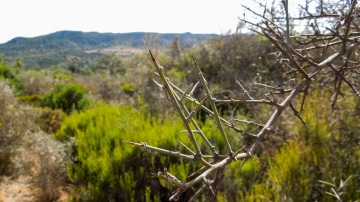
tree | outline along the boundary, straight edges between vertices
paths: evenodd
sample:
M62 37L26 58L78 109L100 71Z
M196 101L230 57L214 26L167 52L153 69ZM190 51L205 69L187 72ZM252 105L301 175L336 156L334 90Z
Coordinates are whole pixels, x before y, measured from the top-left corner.
M19 74L23 67L22 57L21 59L21 57L17 57L15 60L15 61L13 65L16 73Z
M114 54L106 54L98 61L97 61L94 67L95 70L106 71L111 75L120 74L122 75L125 74L126 70L120 57L119 57Z
M169 46L171 58L174 60L179 58L181 53L181 51L179 41L179 37L177 36L175 36L172 41L170 45Z
M6 57L2 54L0 54L0 64L7 64L8 61Z
M197 72L199 83L191 84L184 90L174 85L166 76L166 68L160 64L149 49L150 55L161 82L157 82L160 88L164 90L167 98L174 106L183 122L187 134L191 143L190 145L183 145L188 153L182 153L161 148L143 143L130 142L130 144L138 146L148 151L173 156L202 164L202 168L192 174L186 179L179 178L165 169L153 175L164 180L177 188L169 200L176 200L185 192L190 189L196 189L193 199L205 190L210 190L209 192L215 194L214 187L217 171L228 165L241 161L240 168L244 166L258 151L261 144L266 136L276 133L275 126L286 109L292 110L297 118L303 123L304 127L309 127L301 115L308 95L312 86L322 84L328 85L328 80L332 79L334 83L334 94L331 106L334 110L338 96L343 94L343 86L347 85L354 95L360 97L360 95L355 86L359 78L358 48L360 44L359 35L359 15L356 6L358 0L352 0L350 4L335 4L331 7L325 5L323 1L306 1L306 5L302 7L302 15L295 17L289 16L288 1L279 2L283 7L284 15L276 11L276 6L268 7L260 3L260 7L265 11L260 13L244 7L262 20L260 22L242 21L249 25L249 29L267 40L275 46L277 50L273 55L275 62L288 69L288 77L292 79L283 86L275 86L264 83L257 83L258 86L265 87L269 92L264 94L264 98L256 98L247 91L247 87L237 81L239 87L247 99L219 99L213 95L203 73L195 58L193 59ZM255 121L241 120L238 122L257 126L258 130L254 133L242 130L235 122L221 117L217 107L217 103L242 104L252 104L265 105L273 107L273 112L264 125ZM208 138L194 118L198 110L203 110L216 121L217 128L225 144L227 152L220 154L215 146ZM234 146L225 129L226 127L252 139L250 146ZM300 24L310 23L312 29L310 33L302 34L290 32L290 22L296 22ZM199 100L193 96L194 89L201 85L205 92ZM295 100L300 99L300 109L296 109ZM201 150L200 143L207 145L208 150ZM315 11L308 8L310 3L317 8ZM187 105L186 100L190 100L193 105ZM205 107L205 102L211 107ZM323 73L330 72L331 76Z

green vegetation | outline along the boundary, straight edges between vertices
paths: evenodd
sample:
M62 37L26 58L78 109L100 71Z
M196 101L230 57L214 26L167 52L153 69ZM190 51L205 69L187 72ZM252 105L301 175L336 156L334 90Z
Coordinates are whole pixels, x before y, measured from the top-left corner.
M12 68L12 67L8 65L5 63L0 63L0 80L7 80L16 90L20 92L22 89L22 87L18 79L16 74Z
M189 33L177 34L160 34L139 32L131 33L123 33L119 34L111 33L83 32L75 31L61 31L42 36L31 38L25 38L21 37L15 38L6 43L0 45L0 52L13 61L18 56L22 57L25 69L40 68L46 68L52 66L61 66L65 68L75 65L81 68L90 68L92 63L101 57L103 52L107 53L116 52L122 52L122 49L131 48L142 50L151 43L150 39L156 41L160 47L166 47L176 35L183 43L193 44L198 43L202 40L206 40L217 35L211 34L193 34ZM156 37L149 38L149 35L156 35ZM125 55L129 55L129 53L121 53Z
M94 67L94 70L97 71L107 72L110 75L118 74L123 75L125 74L126 70L120 57L119 57L114 54L107 54L102 57L101 57L99 61L97 61Z
M61 84L57 84L53 90L53 91L48 94L44 95L43 100L42 98L41 105L44 107L49 107L53 109L61 109L65 112L69 114L70 113L75 109L76 110L81 110L85 108L88 104L88 100L86 95L86 91L82 88L76 85L72 84L67 85Z
M144 201L147 187L153 186L152 197L161 196L166 193L159 193L163 188L156 179L151 179L150 173L156 171L159 167L161 163L165 163L172 170L176 170L181 173L186 178L189 168L182 165L177 161L171 158L155 156L150 156L147 152L143 152L136 148L128 147L125 143L128 141L140 140L146 137L150 143L154 143L162 145L169 148L179 144L175 140L179 139L184 142L188 141L185 134L179 134L182 126L180 121L175 119L164 120L158 119L146 118L144 113L128 105L117 105L111 106L105 103L96 103L94 106L82 112L76 112L64 120L60 129L54 136L59 139L66 140L71 136L75 137L75 148L72 155L74 162L68 165L68 174L71 180L80 184L77 194L82 194L87 201L102 201L110 197L118 200L131 201ZM167 138L167 134L177 137L175 138ZM84 188L89 191L85 193Z
M177 85L184 89L191 83L197 83L197 74L193 62L193 56L198 61L215 97L227 99L234 98L247 99L235 79L239 80L253 97L260 97L272 90L250 84L269 81L269 86L293 86L284 79L288 75L282 64L274 63L274 55L269 54L276 49L263 37L248 34L219 36L200 42L201 38L208 39L208 35L195 36L188 33L180 35L145 35L141 32L125 35L72 32L60 32L46 36L30 39L18 38L0 46L0 53L9 54L10 59L0 56L0 176L35 175L34 186L40 189L39 201L57 201L60 195L59 188L72 187L70 201L168 201L175 187L152 176L165 168L180 180L189 181L193 179L189 175L203 166L198 162L160 155L153 150L135 147L126 143L147 141L142 146L153 145L190 155L190 151L181 144L191 145L187 133L183 133L184 127L182 120L174 115L173 103L166 91L154 82L160 83L158 77L153 75L153 67L147 54L141 51L125 57L118 54L84 54L84 50L99 49L122 44L114 43L125 37L128 43L136 47L155 43L157 58L167 71L167 76ZM337 201L355 201L360 199L360 99L345 85L341 86L343 97L338 97L337 107L331 110L333 87L329 84L330 76L317 77L318 85L310 85L301 116L310 128L305 127L291 110L285 111L275 130L264 137L258 152L243 165L241 161L232 163L211 176L216 180L213 186L214 198L209 188L198 197L197 201ZM216 103L221 116L241 120L265 122L271 113L269 106ZM221 156L227 154L226 145L217 128L216 121L202 110L198 110L194 116L200 127ZM232 145L250 147L252 138L224 127ZM19 159L30 159L21 156L24 149L40 160L21 164ZM260 126L248 124L234 124L242 130L254 133ZM211 153L199 134L195 133L195 137L204 153ZM188 201L194 194L194 190L188 190L180 196L179 201ZM204 95L204 88L200 85L192 93L197 99ZM292 103L297 110L303 107L301 96ZM39 161L45 168L29 174ZM185 39L193 42L194 46L183 45ZM56 57L50 56L57 54L55 48L64 51ZM15 49L23 59L15 59ZM350 82L359 83L359 78L352 78ZM186 101L193 108L197 107L194 102ZM139 39L153 39L159 40L148 41ZM31 54L23 54L30 49ZM35 60L29 60L35 55Z

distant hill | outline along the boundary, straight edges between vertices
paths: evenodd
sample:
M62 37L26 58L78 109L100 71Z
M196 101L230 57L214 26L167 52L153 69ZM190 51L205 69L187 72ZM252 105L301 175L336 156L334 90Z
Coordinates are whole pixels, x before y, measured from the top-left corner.
M60 66L64 66L72 64L76 64L79 66L85 66L105 53L113 53L125 56L131 55L138 50L142 50L146 47L154 48L153 46L160 48L166 48L176 35L179 39L180 43L185 49L191 47L195 44L213 37L217 36L216 34L168 33L164 34L140 32L128 33L105 33L91 32L69 31L61 31L50 34L31 38L18 37L11 40L6 43L0 45L0 54L4 55L11 60L17 57L22 57L24 64L26 68L43 68L56 65Z

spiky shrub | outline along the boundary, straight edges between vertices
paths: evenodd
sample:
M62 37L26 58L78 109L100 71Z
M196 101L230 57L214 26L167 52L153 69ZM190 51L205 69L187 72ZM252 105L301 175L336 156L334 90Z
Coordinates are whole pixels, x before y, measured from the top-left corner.
M290 36L290 20L288 8L288 1L282 1L284 6L285 14L283 18L276 18L275 8L270 10L264 5L264 14L257 14L264 22L254 23L244 20L244 22L249 23L254 31L265 38L276 47L277 51L273 61L289 69L288 75L294 78L293 82L286 83L281 86L273 86L266 84L255 84L267 88L270 92L265 94L263 99L254 98L246 89L247 87L238 82L240 90L244 92L246 99L219 99L212 94L210 84L206 81L205 76L195 58L194 65L197 71L199 82L195 84L191 84L184 90L174 85L166 75L167 69L160 65L153 54L149 51L160 82L156 82L165 94L168 101L172 103L181 119L191 144L184 146L188 152L172 151L144 143L130 142L132 144L150 151L172 156L198 163L204 167L185 178L180 178L164 168L164 172L159 171L155 176L164 180L176 188L169 200L178 200L184 192L195 188L196 192L191 200L207 189L215 196L216 172L228 165L240 161L240 168L255 155L267 135L275 134L275 126L286 109L292 110L297 118L303 123L304 127L309 127L301 115L306 98L313 84L325 82L329 77L322 74L326 69L331 72L335 81L335 91L332 106L334 110L338 95L342 94L342 85L346 84L356 97L360 95L354 84L357 78L355 69L359 69L357 48L360 44L358 31L359 15L356 8L357 1L353 0L350 4L334 5L339 11L333 11L329 15L321 0L317 13L311 14L308 5L303 8L305 15L293 20L312 21L313 33ZM217 103L242 104L252 104L267 105L275 108L265 124L247 120L227 120L221 117L217 107ZM278 161L270 164L274 170L285 170L284 177L280 178L273 177L273 188L279 191L281 195L272 197L268 194L271 200L287 200L287 196L296 189L289 187L281 187L283 182L289 183L293 178L301 181L308 180L306 176L302 177L294 166L299 165L302 158L300 153L301 148L291 147L286 147L284 151L276 155L280 156L284 153L289 152L295 156L288 158L289 168L285 169L286 163ZM220 153L194 118L198 110L204 110L209 116L215 120L219 135L223 140L227 152ZM242 146L237 144L230 140L225 128L229 128L243 135L254 139L251 144ZM239 123L257 126L258 130L252 133L242 130ZM194 97L193 93L198 84L202 86L204 94L199 98ZM295 199L306 198L310 191L305 188L300 191L301 195L294 195ZM321 20L328 17L333 23L331 28L326 28L327 24ZM301 97L299 111L296 107L297 97ZM209 149L203 150L198 139L202 139L202 143ZM189 100L197 106L189 105L184 100ZM263 195L267 194L266 190L262 190ZM210 160L205 157L212 156ZM245 8L255 13L250 8ZM285 24L285 29L281 26ZM321 51L321 56L317 55ZM206 102L209 107L205 107Z
M359 103L359 99L355 97L349 97L346 101L342 100L342 108L334 109L333 111L329 110L328 101L331 96L327 90L317 88L312 91L302 114L305 122L308 123L309 129L305 128L298 124L291 122L286 122L291 124L280 123L284 127L288 127L287 134L288 138L295 139L285 142L283 147L272 155L267 151L265 155L266 162L261 163L267 165L266 169L258 181L253 183L250 188L236 196L244 201L284 201L288 200L299 201L306 199L313 201L331 201L335 200L344 201L351 201L360 197L359 189L360 185L358 176L360 176L360 145L357 144L360 140L359 132L360 126L353 121L359 120L358 110L355 106ZM240 180L246 178L246 165L240 170L230 165L229 173L234 173L234 178L237 174Z

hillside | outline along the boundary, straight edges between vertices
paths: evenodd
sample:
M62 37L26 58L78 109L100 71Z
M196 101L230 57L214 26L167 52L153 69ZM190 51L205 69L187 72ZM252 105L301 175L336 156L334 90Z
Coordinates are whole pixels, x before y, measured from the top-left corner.
M26 68L43 68L56 65L62 66L66 66L70 64L76 64L79 66L85 66L98 57L103 53L114 52L121 55L126 56L130 55L137 50L141 50L148 46L150 47L155 46L159 48L166 48L168 44L172 41L175 36L179 37L179 42L184 48L188 48L199 42L217 36L214 34L170 33L164 34L139 32L129 33L103 33L91 32L69 31L60 31L51 34L30 38L18 37L11 40L6 43L0 45L0 54L4 55L11 60L20 56L23 60L24 64Z

